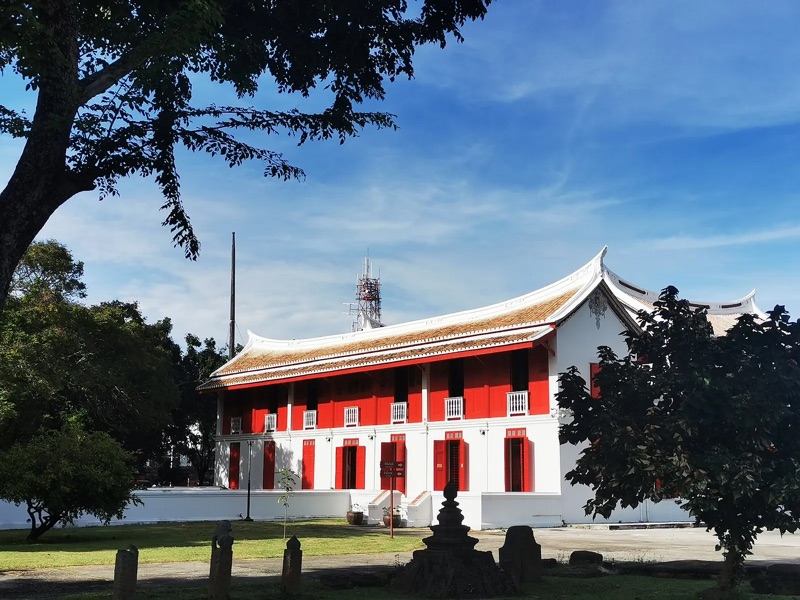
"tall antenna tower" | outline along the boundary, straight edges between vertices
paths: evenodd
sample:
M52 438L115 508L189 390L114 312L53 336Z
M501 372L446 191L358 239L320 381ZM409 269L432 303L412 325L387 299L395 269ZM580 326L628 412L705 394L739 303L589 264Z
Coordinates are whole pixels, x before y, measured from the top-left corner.
M353 332L383 326L381 322L381 304L380 277L373 277L371 260L366 256L362 274L357 276L355 309L351 306L351 313L356 312L356 318L353 322L352 327Z

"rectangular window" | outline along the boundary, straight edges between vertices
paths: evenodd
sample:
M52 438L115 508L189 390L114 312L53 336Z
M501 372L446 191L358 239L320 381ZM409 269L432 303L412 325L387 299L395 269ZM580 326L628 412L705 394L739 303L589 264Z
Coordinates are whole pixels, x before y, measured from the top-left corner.
M506 430L506 436L504 440L504 450L505 492L533 492L533 474L531 470L532 444L527 437L526 428L514 428Z
M408 402L409 384L409 367L399 367L394 369L394 403Z
M524 391L528 391L529 379L529 353L527 349L519 349L511 352L511 381L512 391L519 392Z
M463 397L464 393L464 363L463 359L453 359L448 362L448 393L449 397Z
M434 440L434 490L443 490L446 484L450 481L454 483L459 491L468 491L468 445L463 441L462 431L446 432L444 440Z
M319 384L318 380L309 380L306 385L307 396L306 397L306 409L309 411L314 411L318 410L319 396Z
M358 439L344 439L343 446L336 448L336 489L364 489L365 485L365 455L366 447L358 445Z

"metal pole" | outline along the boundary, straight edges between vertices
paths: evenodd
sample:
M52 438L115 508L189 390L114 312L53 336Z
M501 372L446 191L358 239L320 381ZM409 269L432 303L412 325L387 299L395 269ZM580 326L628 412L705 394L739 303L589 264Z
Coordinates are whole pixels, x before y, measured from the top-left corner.
M247 498L246 517L243 519L246 521L251 521L253 520L250 515L251 485L251 472L252 452L252 448L253 440L248 440L248 468L247 491Z
M233 359L235 352L235 276L235 232L232 232L231 265L230 296L230 312L229 337L228 358Z

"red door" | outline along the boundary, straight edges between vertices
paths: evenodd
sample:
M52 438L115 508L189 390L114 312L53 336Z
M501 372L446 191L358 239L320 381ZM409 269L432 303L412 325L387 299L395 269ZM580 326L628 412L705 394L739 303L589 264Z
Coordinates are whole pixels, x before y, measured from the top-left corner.
M303 451L301 475L301 489L314 489L315 446L314 440L304 440L303 445Z
M528 492L533 491L533 474L530 468L533 445L527 438L525 428L508 429L504 441L504 452L505 490L509 492Z
M275 477L275 442L270 440L265 442L264 447L264 460L262 485L263 489L274 489Z
M239 489L240 467L240 442L235 442L230 445L229 474L229 479L228 488L234 490Z

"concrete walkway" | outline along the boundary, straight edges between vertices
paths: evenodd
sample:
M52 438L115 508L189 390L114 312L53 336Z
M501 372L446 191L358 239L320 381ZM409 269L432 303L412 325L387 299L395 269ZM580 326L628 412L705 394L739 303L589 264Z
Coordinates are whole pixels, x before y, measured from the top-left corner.
M567 561L573 550L590 550L601 552L607 560L618 562L640 561L657 562L689 559L694 560L722 561L722 555L714 550L716 538L701 528L610 529L598 527L535 529L535 538L542 546L543 557ZM47 598L92 591L110 591L113 578L113 565L29 571L0 572L0 598ZM342 555L319 557L303 556L303 574L315 575L342 570L365 572L390 569L411 560L411 552L401 553ZM138 574L141 589L163 587L206 585L209 567L207 562L140 564ZM800 537L767 532L760 535L751 560L767 563L782 562L800 563ZM233 582L263 583L281 574L282 563L281 558L237 560L234 546ZM476 549L493 552L496 560L504 539L504 532L482 531L469 534L480 539ZM427 535L428 530L397 530L398 535L420 534Z

